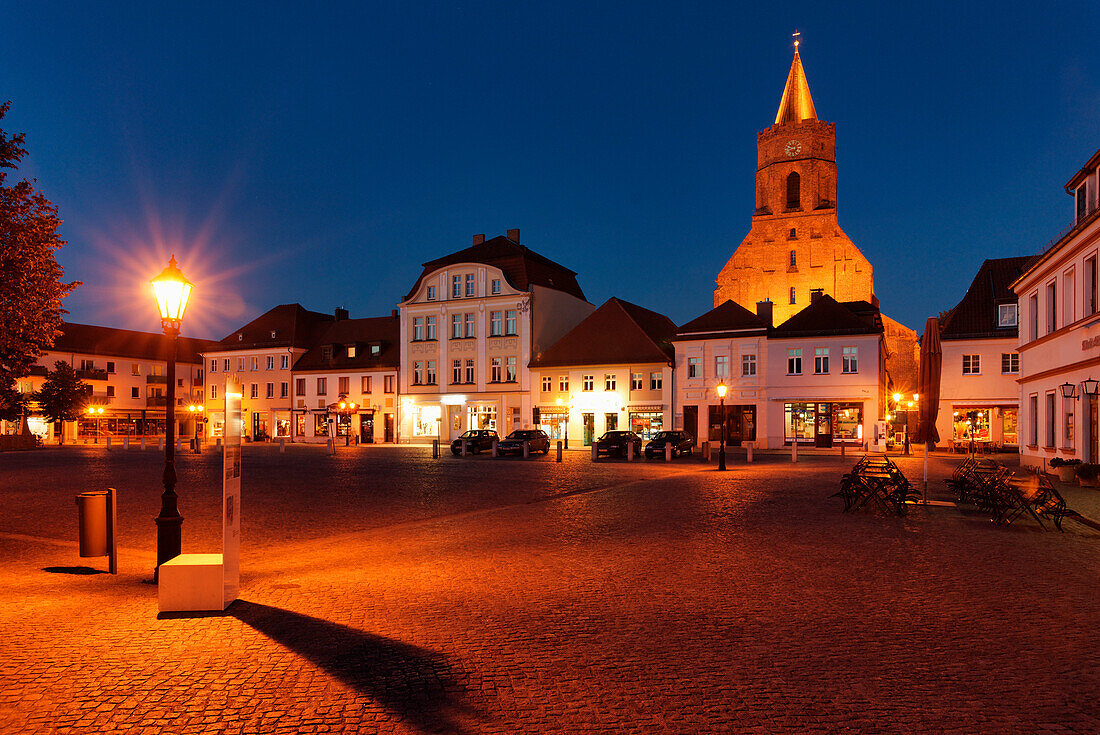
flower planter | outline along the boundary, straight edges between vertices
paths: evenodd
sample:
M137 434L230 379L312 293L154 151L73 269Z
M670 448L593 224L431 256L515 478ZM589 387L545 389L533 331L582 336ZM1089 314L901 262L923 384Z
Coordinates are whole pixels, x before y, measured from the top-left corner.
M1087 478L1083 477L1079 477L1078 479L1081 486L1086 487L1097 487L1100 482L1100 478L1094 477Z
M1072 465L1065 465L1059 467L1053 468L1060 481L1066 483L1071 483L1074 479L1076 475L1076 467Z

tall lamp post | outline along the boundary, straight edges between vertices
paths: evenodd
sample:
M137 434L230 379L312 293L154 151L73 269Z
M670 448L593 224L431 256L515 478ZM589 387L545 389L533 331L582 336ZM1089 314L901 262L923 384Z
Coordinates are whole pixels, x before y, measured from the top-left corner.
M180 328L192 286L179 269L173 255L168 265L152 282L153 289L161 316L162 329L169 339L167 369L165 467L163 473L162 505L159 516L155 520L157 527L157 568L154 573L155 581L159 576L159 565L181 554L181 529L183 518L178 511L175 487L177 478L174 468L175 420L175 366Z
M356 411L356 403L342 400L338 404L339 408L340 422L344 424L344 418L347 418L347 426L345 436L345 446L350 446L351 426L351 417Z
M565 406L567 411L565 423L564 442L563 446L566 451L569 447L568 440L568 430L571 413L573 406L573 398L570 396L567 403L563 402L563 398L557 398L556 402L558 406Z
M728 389L724 382L720 382L716 388L716 391L720 399L720 416L721 420L720 443L718 462L718 471L726 471L725 445L726 441L726 416L724 406L724 398Z
M194 422L194 434L193 443L194 441L193 451L198 452L200 443L199 434L199 427L202 420L202 413L204 410L204 406L200 404L190 404L188 407L188 411L192 413Z
M100 419L103 412L103 407L88 406L87 413L92 416L95 416L96 420L96 431L94 441L94 443L98 444L100 429Z

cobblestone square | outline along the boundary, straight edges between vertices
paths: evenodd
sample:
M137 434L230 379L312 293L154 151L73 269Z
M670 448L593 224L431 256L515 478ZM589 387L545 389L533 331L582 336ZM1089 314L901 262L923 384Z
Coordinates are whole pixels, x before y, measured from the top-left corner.
M853 457L764 455L748 466L738 453L725 474L692 458L671 462L591 462L586 451L534 459L432 458L425 447L339 447L335 458L319 447L247 446L244 451L241 595L223 615L158 617L152 575L163 456L156 452L84 446L0 454L0 544L8 602L0 611L0 731L85 733L516 732L1000 733L1100 731L1100 599L1100 531L1068 519L1063 533L1043 532L1031 521L998 528L972 509L918 505L903 519L867 513L845 514L832 494ZM209 452L177 458L185 552L219 552L220 455ZM119 490L120 574L95 574L107 561L77 557L75 493L111 485ZM931 498L949 499L942 482L959 459L938 454L931 459ZM1097 489L1067 492L1070 505L1095 518ZM921 478L919 458L897 460L911 481Z

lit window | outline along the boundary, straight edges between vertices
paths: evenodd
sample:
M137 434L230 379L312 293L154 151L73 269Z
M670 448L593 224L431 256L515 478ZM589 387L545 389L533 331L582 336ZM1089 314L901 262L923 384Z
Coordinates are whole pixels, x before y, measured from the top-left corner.
M980 364L980 355L975 354L971 355L962 355L962 375L978 375L981 373Z
M1002 304L998 306L998 327L1017 327L1017 304Z
M1019 373L1019 353L1001 353L1002 363L1001 367L1002 371L1002 374L1015 374Z
M746 355L742 355L742 377L748 377L755 376L757 373L756 354L748 354Z
M631 391L639 390L643 390L644 379L644 375L641 373L631 373Z
M347 358L355 358L357 355L357 347L354 343L346 346L347 354Z
M542 392L551 392L553 383L552 378L545 375L542 379Z
M729 355L720 355L715 357L715 377L722 378L729 377Z
M650 390L661 390L663 382L663 376L661 372L654 372L650 374Z
M688 357L688 378L702 378L702 366L700 357Z

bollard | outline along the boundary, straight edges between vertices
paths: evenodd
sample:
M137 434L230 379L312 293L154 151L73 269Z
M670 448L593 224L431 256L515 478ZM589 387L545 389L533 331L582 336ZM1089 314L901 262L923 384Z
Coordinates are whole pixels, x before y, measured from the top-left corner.
M279 452L281 453L285 453L285 438L281 437L280 436L279 443Z
M845 444L843 440L842 440L840 444L841 453L840 451L840 453L842 458L845 457Z
M111 449L111 439L110 435L106 435L106 448L109 452Z
M494 438L491 445L491 456L495 458L499 456L498 449L498 441Z
M468 440L463 438L461 445L461 456L466 458L468 451Z
M221 444L222 440L220 436L216 437L215 444L216 451L221 449Z
M194 439L194 448L193 450L194 454L201 454L201 447L202 443L201 438L196 436Z
M336 452L335 447L335 440L330 436L327 440L327 453L330 455L335 456Z
M140 439L140 450L144 451L145 449L145 438L143 435Z
M671 462L672 458L672 446L670 442L666 441L665 448L665 462Z
M634 447L633 442L628 441L627 444L626 458L628 462L632 462L634 459Z
M129 447L129 436L124 436L123 439L123 449L128 451Z
M747 452L747 463L753 463L754 442L746 442Z
M528 459L530 454L529 449L529 441L524 439L523 446L523 458ZM496 443L494 441L494 450Z
M792 463L797 463L797 439L792 439L792 450L791 459Z
M158 437L158 451L163 451L164 449L164 437Z
M711 461L711 446L709 441L703 441L702 444L702 452L704 461L709 462Z
M556 447L556 462L562 462L562 454L563 446L562 441L558 440Z
M178 454L180 450L180 443L181 439L182 438L177 435L175 438L175 450Z
M597 444L593 443L591 446L591 456L593 462L597 461L598 457L597 448Z
M439 439L433 439L432 446L432 459L438 459L440 455L439 443Z

